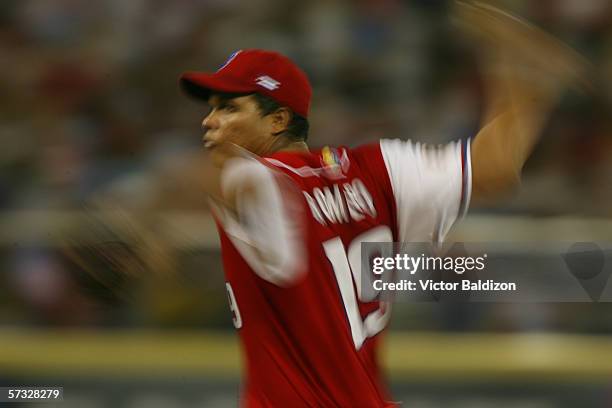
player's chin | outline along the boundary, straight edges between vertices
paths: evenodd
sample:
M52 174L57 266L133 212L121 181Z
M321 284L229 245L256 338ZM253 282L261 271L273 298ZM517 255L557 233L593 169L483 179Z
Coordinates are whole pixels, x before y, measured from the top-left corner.
M208 154L211 161L214 166L221 169L226 165L229 160L236 157L244 157L244 150L235 144L231 142L224 142L208 146L207 149Z
M218 146L212 147L207 149L209 158L214 167L221 169L225 164L229 158L228 154L223 149Z

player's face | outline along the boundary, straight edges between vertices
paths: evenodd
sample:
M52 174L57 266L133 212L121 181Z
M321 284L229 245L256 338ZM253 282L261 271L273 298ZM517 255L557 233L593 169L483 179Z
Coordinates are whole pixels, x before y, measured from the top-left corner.
M270 152L274 141L272 117L268 116L262 116L256 101L252 95L229 98L213 94L208 101L211 110L201 123L204 131L203 140L205 147L210 153L215 164L221 166L229 156L228 144L235 144L258 155L263 155Z

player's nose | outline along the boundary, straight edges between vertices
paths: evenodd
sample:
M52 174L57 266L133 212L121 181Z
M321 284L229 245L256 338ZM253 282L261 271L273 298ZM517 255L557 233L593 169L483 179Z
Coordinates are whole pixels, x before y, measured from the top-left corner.
M215 142L215 132L211 132L210 130L215 130L218 126L216 120L212 117L212 113L206 116L202 121L201 125L202 131L202 140L206 147L211 147Z
M201 125L202 129L204 133L210 129L214 129L218 127L218 122L215 117L214 112L212 112L203 118Z

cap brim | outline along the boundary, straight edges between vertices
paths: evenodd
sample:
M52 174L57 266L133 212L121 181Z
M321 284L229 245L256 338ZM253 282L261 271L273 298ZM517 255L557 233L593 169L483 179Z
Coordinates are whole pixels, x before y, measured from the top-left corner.
M187 72L181 75L179 82L181 89L187 94L197 99L207 101L211 93L215 92L242 93L253 92L256 90L251 86L247 86L217 75L199 72Z

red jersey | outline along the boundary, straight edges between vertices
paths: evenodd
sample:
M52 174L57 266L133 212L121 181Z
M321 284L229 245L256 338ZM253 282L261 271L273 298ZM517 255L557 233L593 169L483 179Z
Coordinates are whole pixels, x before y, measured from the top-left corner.
M378 351L382 331L388 321L391 308L389 303L361 293L361 242L421 241L441 239L466 206L469 195L469 149L466 144L458 143L435 149L409 142L384 140L378 143L355 148L327 148L311 152L280 152L259 161L242 160L229 167L222 178L222 186L235 188L247 179L256 180L257 192L243 201L238 199L237 218L221 208L216 210L229 299L245 356L246 374L243 402L246 407L382 407L393 406L378 363Z

